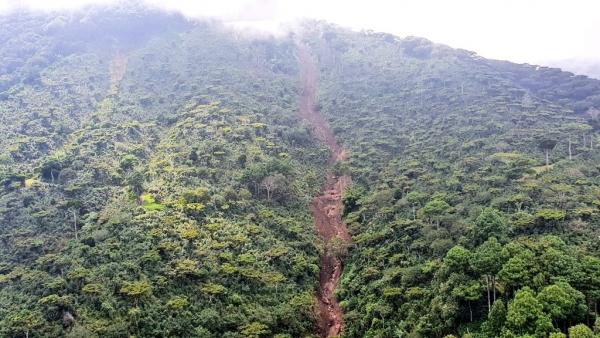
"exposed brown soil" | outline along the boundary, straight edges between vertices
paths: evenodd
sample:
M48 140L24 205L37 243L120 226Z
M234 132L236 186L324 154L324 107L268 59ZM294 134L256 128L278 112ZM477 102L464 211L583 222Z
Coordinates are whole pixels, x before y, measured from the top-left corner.
M335 161L345 159L345 149L338 144L331 129L327 125L324 119L314 108L317 82L316 77L317 73L307 46L303 44L298 44L298 58L301 65L303 89L300 102L300 113L303 118L310 122L314 129L314 136L326 144L332 151L327 174L327 179L320 196L313 198L310 206L313 216L317 234L322 238L326 248L324 255L320 260L319 288L317 292L318 310L319 315L318 324L319 335L323 337L329 337L341 334L344 326L342 313L338 303L333 293L338 283L342 270L342 263L340 259L330 256L327 250L327 245L333 238L341 238L350 244L351 240L345 225L341 221L342 204L340 199L349 180L348 176L336 177L331 173L331 168Z

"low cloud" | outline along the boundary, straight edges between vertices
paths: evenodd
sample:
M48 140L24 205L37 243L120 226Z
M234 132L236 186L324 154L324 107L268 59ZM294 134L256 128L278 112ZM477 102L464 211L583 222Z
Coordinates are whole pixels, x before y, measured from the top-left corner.
M79 8L91 4L108 4L118 2L114 0L60 0L56 1L40 0L0 0L0 12L7 12L16 9L27 9L49 11Z
M543 62L549 66L560 68L566 71L569 71L577 75L586 75L592 78L599 79L600 81L600 59L570 59L566 60L554 60Z
M418 36L453 47L471 50L485 57L534 64L548 64L545 60L588 59L600 60L600 23L596 18L600 6L596 0L573 0L566 2L539 0L504 0L500 1L462 0L451 1L443 0L376 0L360 1L338 0L223 0L219 1L159 0L144 0L149 4L170 10L176 10L191 18L217 18L233 26L279 32L284 31L282 25L303 18L322 19L348 27L387 32L400 36ZM60 8L72 8L86 4L115 2L108 0L0 0L0 10L25 6L36 9L50 10Z

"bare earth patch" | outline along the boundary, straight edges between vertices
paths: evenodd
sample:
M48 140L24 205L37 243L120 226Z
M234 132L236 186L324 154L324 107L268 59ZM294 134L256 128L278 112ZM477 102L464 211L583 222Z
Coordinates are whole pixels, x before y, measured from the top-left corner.
M331 169L336 160L345 160L345 150L337 142L332 131L319 113L315 111L314 106L317 85L315 68L307 46L299 43L297 55L301 65L303 90L300 101L300 113L303 118L310 122L314 129L314 136L326 144L332 151L327 174L327 179L320 196L313 198L310 207L313 214L316 232L323 240L326 246L333 238L341 238L350 244L351 240L345 225L341 221L342 204L341 200L344 190L349 181L347 176L337 177L332 174ZM320 260L319 288L317 294L319 318L318 323L319 333L323 338L338 335L342 332L344 326L342 313L338 303L333 293L338 283L342 270L342 263L340 259L330 256L326 248L324 256Z

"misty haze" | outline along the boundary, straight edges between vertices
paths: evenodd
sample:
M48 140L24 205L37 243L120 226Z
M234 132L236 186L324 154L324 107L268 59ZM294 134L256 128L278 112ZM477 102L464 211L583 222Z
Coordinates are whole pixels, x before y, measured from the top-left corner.
M256 338L267 337L600 338L598 307L600 292L600 79L595 2L581 0L563 4L464 1L374 2L237 0L220 3L173 1L33 1L0 3L0 337L159 337Z

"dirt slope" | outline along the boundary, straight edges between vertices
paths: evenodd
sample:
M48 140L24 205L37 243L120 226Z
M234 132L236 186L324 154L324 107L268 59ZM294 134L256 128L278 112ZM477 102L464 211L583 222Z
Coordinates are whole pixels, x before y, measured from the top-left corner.
M341 198L345 188L349 181L349 176L335 177L331 172L331 168L336 160L343 160L345 156L345 151L336 141L333 133L326 123L324 119L314 108L315 98L317 85L315 68L307 46L302 44L298 44L298 57L302 70L302 76L303 90L301 98L301 116L311 123L314 127L314 136L329 146L332 151L327 174L327 179L320 196L314 198L310 207L312 211L315 224L316 231L326 245L333 239L338 237L350 243L351 239L345 226L341 221L341 215L342 207ZM344 326L342 314L338 303L333 294L342 272L342 263L338 258L329 256L326 248L325 254L320 261L319 289L317 293L319 312L319 333L323 338L338 335L342 332Z

